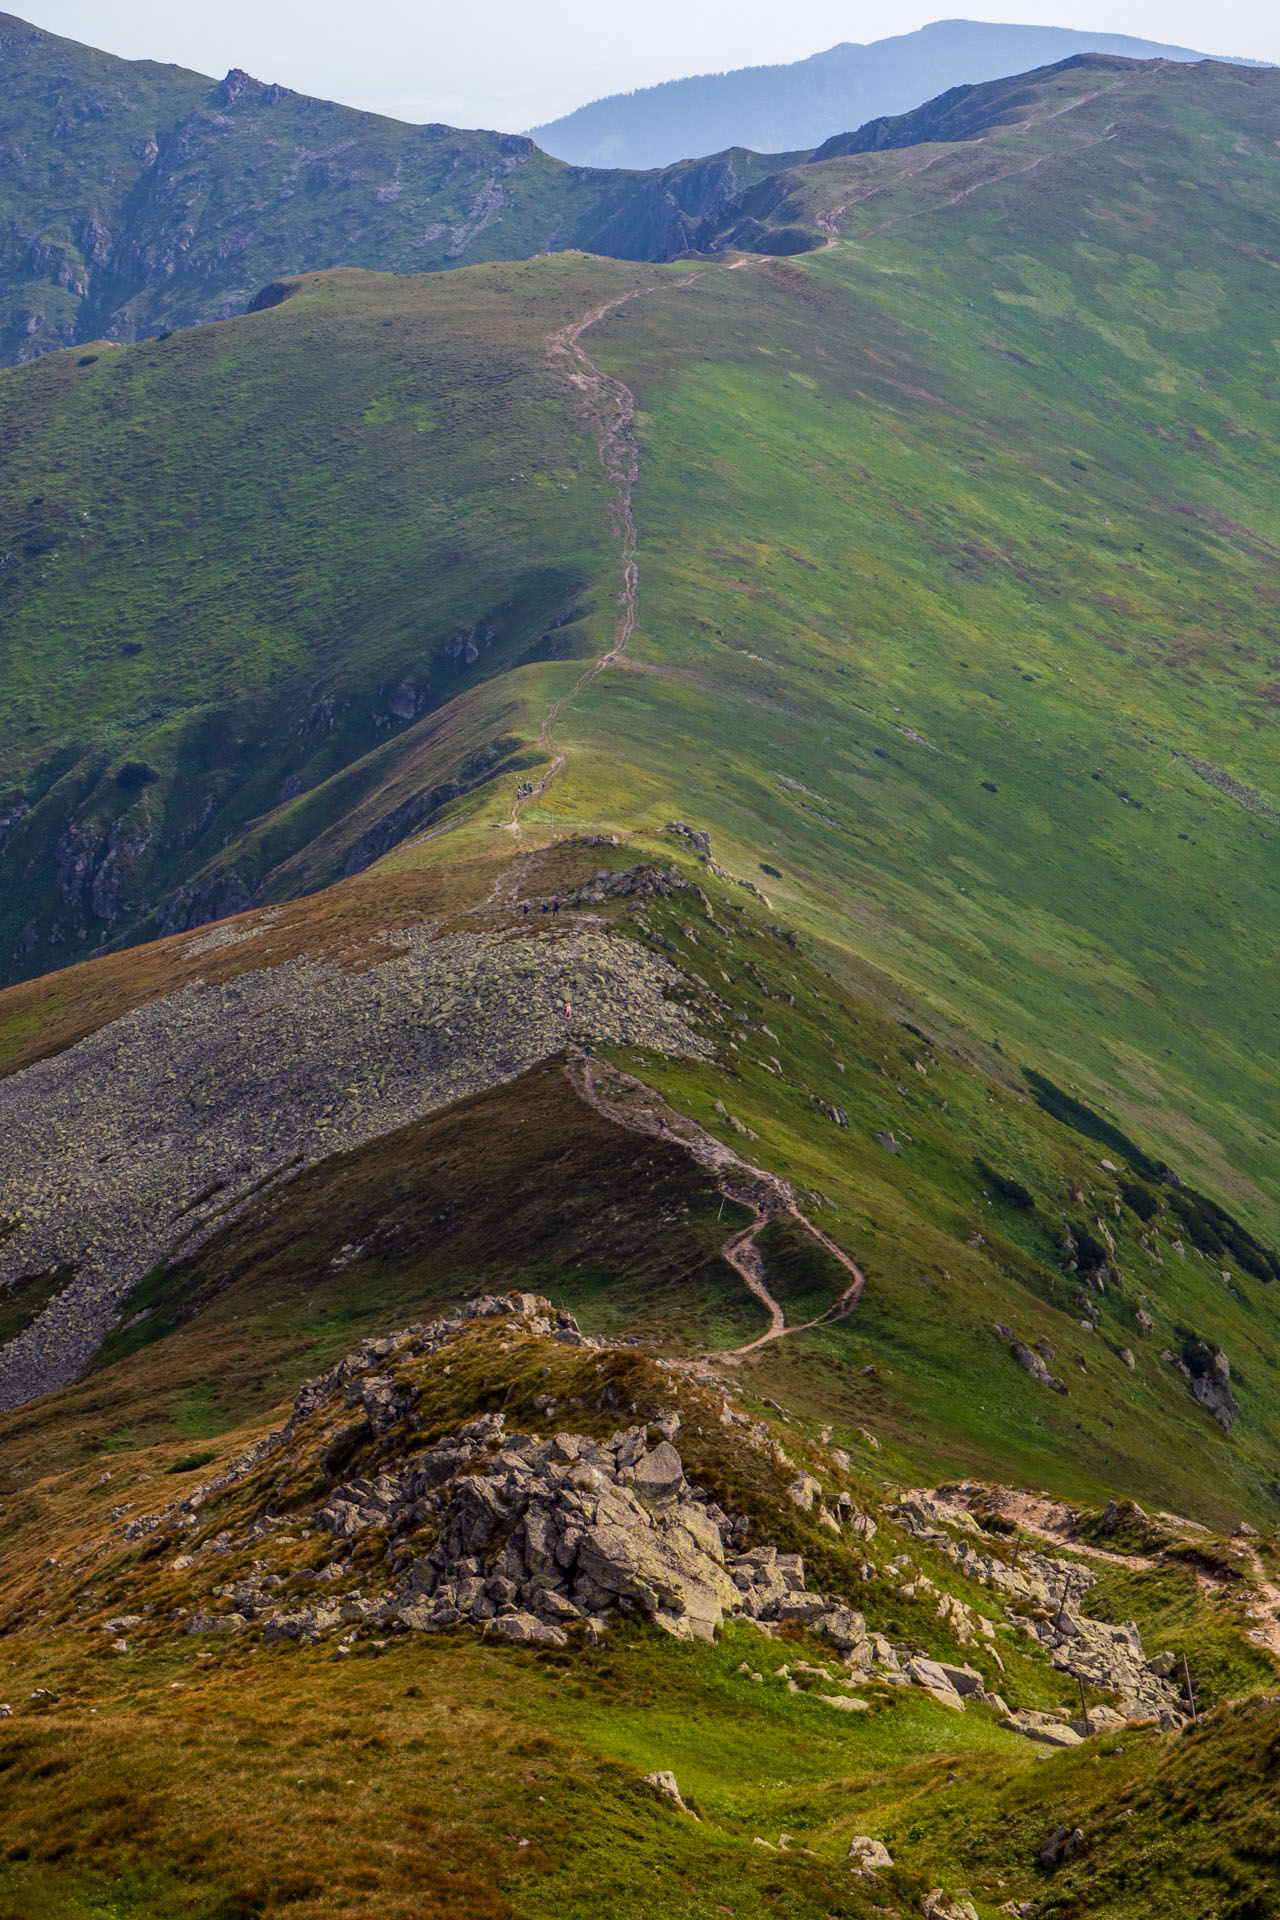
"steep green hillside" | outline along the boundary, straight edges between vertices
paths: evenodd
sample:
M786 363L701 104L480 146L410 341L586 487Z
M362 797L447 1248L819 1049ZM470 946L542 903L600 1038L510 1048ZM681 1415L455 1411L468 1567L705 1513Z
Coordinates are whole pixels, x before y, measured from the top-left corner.
M243 312L263 287L283 275L343 265L413 273L580 246L640 259L667 259L690 245L701 222L727 204L760 169L755 155L643 174L570 168L519 136L404 124L262 83L236 70L220 81L151 62L122 61L0 14L0 137L4 151L5 228L0 238L0 362L24 361L64 345L102 338L126 341Z
M592 352L633 386L640 411L640 623L623 671L599 676L565 714L558 737L571 754L550 821L660 824L675 813L711 830L713 854L827 944L828 964L854 980L853 955L981 1037L1118 1112L1125 1128L1263 1218L1276 1204L1275 1007L1270 984L1280 806L1269 754L1277 670L1274 501L1267 479L1280 439L1272 316L1276 231L1276 83L1270 74L1174 69L1073 76L1078 107L979 144L825 162L822 198L860 238L792 263L703 275L680 294L678 336L665 298L629 302L592 333Z
M1270 471L1279 435L1272 340L1276 79L1236 68L1146 69L1103 61L1038 77L1027 122L960 145L835 158L803 171L830 229L855 236L797 262L634 269L571 257L413 281L324 276L267 311L154 345L51 358L0 382L9 445L6 665L10 890L5 933L14 968L32 974L68 953L326 883L426 828L429 838L393 866L496 848L517 782L550 761L554 782L516 809L525 844L580 826L651 833L680 814L711 833L714 858L760 887L860 989L932 1010L1117 1115L1123 1130L1275 1235L1274 998L1268 986L1278 802L1266 751L1276 672ZM625 653L540 726L614 636L631 446L627 393L592 371L584 349L636 398L638 625Z
M519 757L520 739L537 730L518 679L477 705L476 690L525 656L589 653L610 545L600 463L547 355L544 336L606 291L628 292L636 274L569 259L427 280L325 275L270 311L129 350L51 356L0 381L8 448L2 515L9 549L0 577L6 847L26 883L5 897L4 948L33 973L86 937L91 945L137 919L261 816L273 816L267 866L342 820L347 840L321 877L340 874L359 836L360 802L429 747L428 788L469 785ZM245 903L259 874L241 865L202 899L194 918ZM183 925L190 914L183 898L161 911L161 924Z
M755 185L745 250L658 266L565 254L398 278L345 269L279 280L256 311L160 340L53 353L0 375L0 1398L0 1920L654 1920L858 1920L909 1912L931 1920L1274 1920L1280 1485L1280 1196L1275 1033L1278 378L1274 334L1280 87L1272 74L1092 61L943 107L961 140L834 154Z

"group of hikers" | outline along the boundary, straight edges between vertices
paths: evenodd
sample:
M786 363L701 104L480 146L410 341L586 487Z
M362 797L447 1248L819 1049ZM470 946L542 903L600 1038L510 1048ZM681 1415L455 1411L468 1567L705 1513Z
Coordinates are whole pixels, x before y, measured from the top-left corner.
M515 798L517 802L529 798L537 789L537 783L531 782L525 782L516 789Z
M560 911L560 902L558 896L549 901L545 900L541 903L541 912L545 915L549 913L556 917ZM532 910L530 902L521 902L522 917L527 917Z

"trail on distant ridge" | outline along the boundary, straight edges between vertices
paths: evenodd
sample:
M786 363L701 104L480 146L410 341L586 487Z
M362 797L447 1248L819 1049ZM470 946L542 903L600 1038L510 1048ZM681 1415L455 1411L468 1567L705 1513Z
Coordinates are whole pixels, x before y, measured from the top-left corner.
M547 335L548 355L566 362L565 377L582 395L595 432L600 461L611 488L610 522L621 549L622 590L619 599L620 615L611 646L595 659L568 691L555 701L542 721L537 744L553 756L547 770L525 796L514 799L504 830L519 835L521 812L530 799L545 792L567 763L565 754L554 749L554 733L562 708L625 652L638 617L637 535L632 502L640 456L634 433L635 400L626 384L600 371L581 345L581 335L616 309L653 288L638 288L592 308L581 318Z

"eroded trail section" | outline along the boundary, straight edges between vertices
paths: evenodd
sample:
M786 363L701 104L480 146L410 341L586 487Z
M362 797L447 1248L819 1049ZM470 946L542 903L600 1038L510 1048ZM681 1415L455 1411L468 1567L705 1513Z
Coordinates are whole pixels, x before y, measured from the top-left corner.
M867 1280L859 1266L800 1210L792 1187L778 1177L747 1162L688 1117L672 1110L650 1086L618 1069L573 1052L565 1070L580 1096L604 1117L632 1131L668 1139L681 1146L712 1175L725 1197L748 1208L755 1217L747 1227L731 1233L721 1253L769 1315L770 1325L763 1334L739 1348L714 1355L718 1361L732 1363L774 1341L846 1317L859 1302ZM783 1309L769 1291L764 1263L754 1240L770 1221L782 1216L790 1216L850 1274L850 1284L825 1313L800 1325L788 1325Z
M582 334L647 289L638 288L589 310L578 320L547 335L548 355L580 395L595 435L600 460L610 487L609 524L620 549L622 583L618 602L620 613L611 645L588 666L572 687L551 706L540 727L537 744L552 757L546 772L513 802L505 829L518 835L522 810L530 800L546 792L566 764L566 756L554 748L554 734L562 709L625 652L637 621L639 580L636 556L637 536L633 510L633 492L638 473L639 453L634 431L635 399L628 386L598 369L580 342Z

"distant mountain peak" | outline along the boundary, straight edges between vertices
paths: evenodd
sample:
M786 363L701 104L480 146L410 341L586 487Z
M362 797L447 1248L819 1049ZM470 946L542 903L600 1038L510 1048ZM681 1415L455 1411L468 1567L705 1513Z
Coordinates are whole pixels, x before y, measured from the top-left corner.
M1091 52L1134 58L1190 62L1209 57L1186 48L1119 35L1058 28L949 19L870 43L843 42L790 65L761 65L683 78L588 103L571 114L531 130L543 150L574 164L626 168L654 168L740 146L764 153L811 149L878 118L900 116L957 86L1001 79Z

